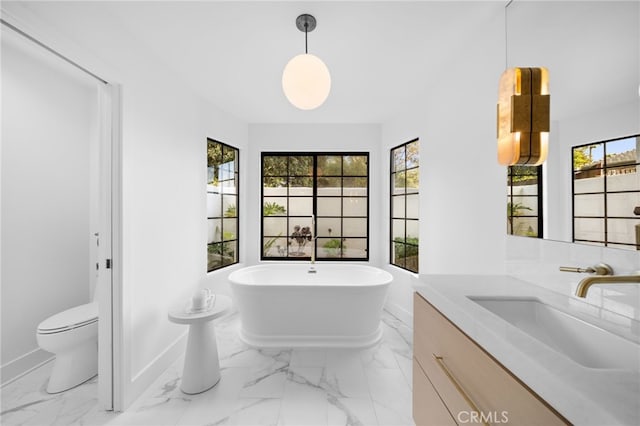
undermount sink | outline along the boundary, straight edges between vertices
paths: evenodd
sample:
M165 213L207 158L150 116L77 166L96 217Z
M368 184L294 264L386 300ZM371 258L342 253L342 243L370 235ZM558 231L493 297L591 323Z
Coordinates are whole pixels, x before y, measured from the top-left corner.
M554 350L563 354L575 362L585 367L599 369L619 369L640 371L640 345L610 332L604 329L553 307L536 298L518 297L498 297L468 296L468 298Z

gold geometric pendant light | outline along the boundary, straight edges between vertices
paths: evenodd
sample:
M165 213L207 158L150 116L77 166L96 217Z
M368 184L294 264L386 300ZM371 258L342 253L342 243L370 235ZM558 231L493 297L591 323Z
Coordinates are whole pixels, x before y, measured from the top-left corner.
M546 160L548 148L550 121L550 102L548 76L547 68L510 68L504 71L500 79L497 118L497 128L498 162L503 165L540 165Z

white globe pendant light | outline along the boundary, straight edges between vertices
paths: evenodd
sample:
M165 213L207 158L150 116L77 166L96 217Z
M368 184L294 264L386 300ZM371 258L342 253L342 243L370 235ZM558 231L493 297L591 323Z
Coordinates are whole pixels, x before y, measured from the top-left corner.
M316 108L323 104L327 98L329 94L331 86L331 77L328 68L321 59L314 55L308 53L307 46L307 34L315 29L316 25L316 21L314 17L307 14L302 14L296 20L296 25L299 30L305 32L305 53L296 56L289 61L285 67L282 77L282 85L286 98L296 107L303 110L311 110Z

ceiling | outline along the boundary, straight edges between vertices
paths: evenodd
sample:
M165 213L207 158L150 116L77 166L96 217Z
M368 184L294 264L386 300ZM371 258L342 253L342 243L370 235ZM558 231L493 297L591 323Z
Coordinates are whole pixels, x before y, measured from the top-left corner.
M292 1L275 2L259 1L160 1L50 2L25 2L20 4L72 39L79 40L106 57L117 58L121 66L136 67L135 61L142 56L149 58L215 105L250 123L382 123L396 116L423 96L428 96L455 66L489 66L501 70L504 65L504 33L505 1L422 1L324 2ZM302 13L314 14L318 22L316 30L309 34L309 51L323 59L332 74L332 90L325 104L313 111L300 111L288 103L281 89L282 70L290 58L304 51L304 36L295 26L295 18ZM513 35L513 43L531 43L525 28L532 27L545 39L547 56L536 54L550 68L552 91L554 87L554 69L565 69L566 49L554 49L554 43L567 44L583 55L572 55L571 68L594 68L594 56L569 27L581 16L578 5L591 2L569 2L552 27L544 15L527 20L536 10L513 14L517 33ZM572 97L568 104L552 104L552 113L575 107L592 81L581 81L577 75L570 74ZM603 33L598 10L589 13L584 31ZM626 49L613 49L605 43L600 43L605 50L619 53L607 56L607 64L615 64L630 56ZM638 59L635 65L617 78L625 80L624 84L638 86ZM478 56L478 50L485 52L484 61L467 64L463 59ZM639 38L637 29L640 16L631 16L632 36ZM588 79L601 78L604 86L612 76L594 71ZM534 6L553 2L530 2ZM640 49L631 52L637 59ZM511 63L522 67L533 64ZM524 1L517 0L509 8ZM495 77L496 92L499 75ZM589 40L592 46L598 39Z
M82 41L94 49L109 50L109 43L115 46L118 38L127 40L117 45L131 50L129 57L148 55L181 78L195 91L215 104L250 123L281 122L380 123L396 115L405 105L429 90L450 61L457 60L486 21L494 18L504 7L504 2L311 2L125 1L106 2L28 2L23 5L48 23L55 25L56 30L75 39L82 33ZM317 19L317 29L309 34L309 52L318 56L328 65L332 78L332 90L325 104L313 111L300 111L288 103L281 89L281 74L288 60L304 51L304 34L295 27L295 18L302 13L312 13Z

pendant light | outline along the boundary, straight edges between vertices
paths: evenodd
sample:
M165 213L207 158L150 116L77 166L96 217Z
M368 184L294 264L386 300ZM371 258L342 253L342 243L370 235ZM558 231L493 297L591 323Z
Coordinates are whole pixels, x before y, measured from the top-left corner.
M327 98L329 94L331 86L331 77L328 68L321 59L314 55L308 53L307 35L316 28L316 20L312 15L306 14L302 14L296 18L296 25L299 30L305 33L305 53L293 57L287 64L284 69L282 77L282 85L284 93L290 103L302 110L312 110L323 104Z
M531 68L518 67L514 68L508 68L508 40L507 11L513 0L505 4L505 70L500 78L497 111L497 140L498 162L502 165L510 166L515 165L526 165L537 166L542 164L547 158L549 138L550 120L550 103L548 71L545 67Z

